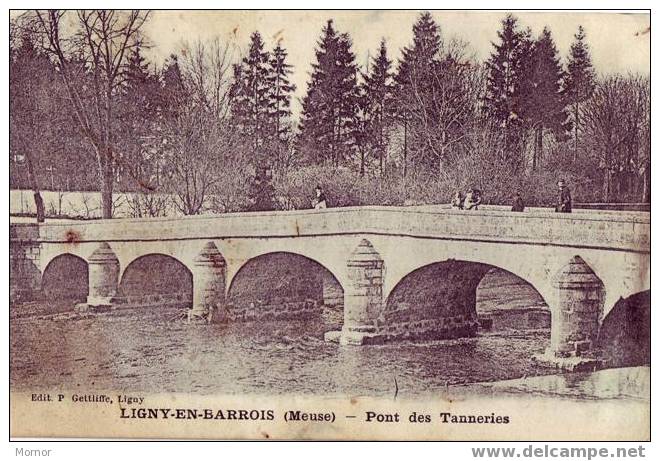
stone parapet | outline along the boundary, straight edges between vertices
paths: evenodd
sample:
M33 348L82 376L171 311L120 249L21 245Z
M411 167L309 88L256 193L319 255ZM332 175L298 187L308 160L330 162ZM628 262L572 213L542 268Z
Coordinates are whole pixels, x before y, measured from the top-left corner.
M322 210L308 210L248 213L235 213L212 216L165 218L98 220L83 222L49 223L38 225L38 232L31 228L17 228L13 231L17 238L37 239L42 242L68 242L74 234L77 241L130 240L159 240L192 239L209 240L227 238L269 237L299 237L323 235L371 234L402 235L430 238L582 246L595 248L650 252L650 216L642 213L582 213L562 214L547 212L521 213L493 210L464 211L447 209L419 210L402 207L347 207ZM38 235L27 236L35 231Z

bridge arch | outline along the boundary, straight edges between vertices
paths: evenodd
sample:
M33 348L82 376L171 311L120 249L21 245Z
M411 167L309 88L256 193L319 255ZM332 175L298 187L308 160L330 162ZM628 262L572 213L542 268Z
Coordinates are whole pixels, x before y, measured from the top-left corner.
M271 311L265 318L302 318L321 313L324 307L330 305L343 305L344 288L338 279L330 269L315 259L296 252L284 251L277 251L259 254L247 260L235 271L228 284L227 295L227 302L234 318L250 319L263 316L254 309L265 309Z
M87 263L90 255L94 248L95 247L91 245L53 244L55 245L49 245L42 249L39 261L39 267L41 274L43 274L52 261L62 255L70 255L81 259Z
M629 366L650 365L651 331L651 293L649 289L624 298L620 299L603 319L598 335L597 346L604 354L608 366L620 367Z
M563 254L548 246L542 251L530 245L494 242L467 242L419 239L405 239L395 246L383 244L377 245L386 264L386 271L383 287L383 301L387 299L396 286L409 274L420 268L440 262L453 260L483 265L483 267L498 268L514 275L528 283L539 293L548 306L553 307L555 303L555 291L552 287L552 278L573 254L569 252ZM374 246L379 242L374 241Z
M118 295L123 298L130 305L189 305L192 299L193 279L193 273L183 262L171 255L160 253L148 253L134 259L126 266L122 272L118 288Z
M513 330L528 330L549 329L551 325L550 320L551 311L546 301L536 288L530 283L514 274L498 267L493 267L483 276L476 289L476 310L483 327L492 331Z
M342 255L340 251L336 252L319 252L318 245L309 242L298 242L286 239L288 241L271 241L249 246L240 246L240 258L236 253L236 249L229 245L217 246L227 260L226 286L228 291L239 272L251 261L264 255L283 253L302 257L315 263L327 270L343 288L346 284L345 264L347 256Z
M88 296L89 286L89 270L87 261L80 256L70 253L62 253L52 258L45 267L41 279L41 287L43 295L48 299L59 300L72 300L78 302L84 302Z
M411 337L443 338L475 335L478 326L477 307L477 288L488 272L494 269L499 269L521 280L533 290L547 307L547 302L535 287L523 278L497 266L481 262L447 259L426 264L407 273L396 283L384 300L384 307L381 321L385 324L406 324Z

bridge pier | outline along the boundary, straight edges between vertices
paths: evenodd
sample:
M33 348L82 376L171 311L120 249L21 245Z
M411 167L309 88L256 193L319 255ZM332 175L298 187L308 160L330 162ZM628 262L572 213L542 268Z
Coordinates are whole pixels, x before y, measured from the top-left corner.
M225 291L226 261L217 247L213 242L208 242L194 260L193 273L193 304L191 309L188 313L188 320L201 319L208 322L221 320L226 318L225 303Z
M109 309L113 304L117 302L117 294L120 268L118 258L107 242L102 242L98 247L91 255L88 260L89 274L89 290L86 303L76 305L76 310L80 311L105 309Z
M600 319L603 307L604 289L603 283L583 259L579 256L574 256L567 265L562 268L553 279L553 288L557 290L556 304L552 306L551 343L543 356L536 358L541 362L570 370L592 368L600 362L595 350L595 345L599 331Z
M376 336L376 320L383 310L383 279L384 261L367 239L363 239L353 252L347 262L349 284L345 287L344 300L344 321L342 330L339 336L339 342L343 345L360 345L370 343ZM338 335L331 331L325 339L331 339Z

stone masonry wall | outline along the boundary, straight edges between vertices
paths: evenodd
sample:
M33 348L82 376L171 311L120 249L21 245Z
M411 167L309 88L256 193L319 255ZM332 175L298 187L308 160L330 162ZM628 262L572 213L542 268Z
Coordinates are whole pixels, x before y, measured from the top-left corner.
M491 268L487 265L457 261L446 261L421 268L403 279L390 295L384 311L377 321L377 334L383 335L386 340L413 338L422 339L442 339L476 335L478 324L476 309L476 288L484 274Z
M317 317L321 315L322 306L319 302L310 299L306 300L297 300L275 299L270 304L254 303L239 305L228 304L224 310L221 306L213 315L216 321L248 321L289 320L299 320Z
M271 253L250 260L241 269L235 277L229 290L226 304L217 308L213 318L234 321L301 319L320 316L324 302L325 294L331 297L331 292L326 292L324 280L333 277L315 262L299 255L288 253Z
M41 288L41 274L39 268L41 250L38 242L39 230L36 225L14 225L10 227L10 303L28 301L39 297Z

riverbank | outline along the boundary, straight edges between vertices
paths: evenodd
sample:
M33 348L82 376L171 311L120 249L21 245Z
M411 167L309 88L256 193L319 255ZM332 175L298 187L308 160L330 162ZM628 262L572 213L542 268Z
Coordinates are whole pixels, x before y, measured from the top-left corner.
M550 397L557 397L581 400L596 400L613 399L636 400L650 402L650 366L645 366L606 369L590 372L563 373L544 376L525 377L516 379L462 386L462 390L470 394L474 393L494 395L507 394L521 395L520 394Z

